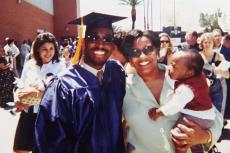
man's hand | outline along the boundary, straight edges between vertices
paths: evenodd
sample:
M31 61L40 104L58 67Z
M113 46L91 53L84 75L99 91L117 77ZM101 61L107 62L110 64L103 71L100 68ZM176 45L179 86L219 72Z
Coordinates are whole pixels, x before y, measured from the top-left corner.
M156 120L160 117L163 116L163 113L156 108L151 108L148 113L148 114L150 118L151 119L155 121Z
M171 129L172 139L175 145L175 148L180 151L184 151L188 149L190 147L197 144L204 144L208 142L210 136L207 130L202 129L200 126L193 122L185 118L183 118L183 119L186 124L187 125L178 124L176 128L172 130ZM178 132L179 131L181 132Z

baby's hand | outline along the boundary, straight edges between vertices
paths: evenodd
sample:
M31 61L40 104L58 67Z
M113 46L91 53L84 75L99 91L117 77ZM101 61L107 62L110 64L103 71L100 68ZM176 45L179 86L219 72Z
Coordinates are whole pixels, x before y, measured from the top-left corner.
M148 114L150 118L151 119L155 121L156 120L163 115L160 114L162 114L161 111L160 111L156 108L151 108L148 113Z

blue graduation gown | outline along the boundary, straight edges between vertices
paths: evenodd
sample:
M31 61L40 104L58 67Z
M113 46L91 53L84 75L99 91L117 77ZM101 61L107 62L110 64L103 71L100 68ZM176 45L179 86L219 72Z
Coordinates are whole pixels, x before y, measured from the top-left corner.
M125 79L126 75L122 67L116 62L111 60L106 63L103 79L103 84L100 86L98 79L91 73L79 65L75 65L65 74L53 80L47 88L42 99L35 127L35 133L37 146L41 153L121 153L125 152L124 150L123 135L121 123L123 99L125 94Z

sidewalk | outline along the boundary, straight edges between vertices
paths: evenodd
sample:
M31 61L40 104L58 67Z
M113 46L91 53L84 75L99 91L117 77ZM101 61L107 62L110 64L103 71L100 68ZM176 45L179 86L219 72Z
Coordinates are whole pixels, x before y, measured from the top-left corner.
M19 117L19 113L18 112L16 116L11 115L9 112L10 111L3 110L1 107L0 110L0 143L0 153L13 153L13 146L14 136L15 132Z
M221 153L230 153L230 120L228 120L228 123L224 129L222 133L221 140L222 141L216 144L216 145L218 149Z
M13 153L13 146L14 136L16 128L20 113L16 113L18 114L16 116L12 116L9 112L0 108L0 147L0 153ZM230 153L230 120L228 120L228 124L227 125L223 131L222 135L221 139L222 138L221 142L217 143L216 145L220 153Z

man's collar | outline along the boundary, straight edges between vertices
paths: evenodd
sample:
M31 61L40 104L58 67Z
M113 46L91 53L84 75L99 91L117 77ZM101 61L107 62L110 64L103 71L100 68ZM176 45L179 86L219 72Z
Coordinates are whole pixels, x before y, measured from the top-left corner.
M103 69L98 70L90 66L83 61L85 60L81 60L79 64L79 65L87 70L96 76L97 76L97 72L101 70L105 71L104 70L105 68L105 64L102 68Z

